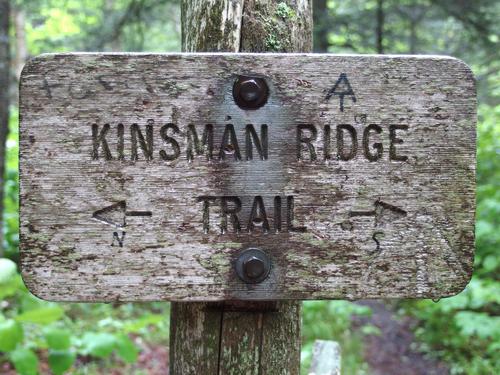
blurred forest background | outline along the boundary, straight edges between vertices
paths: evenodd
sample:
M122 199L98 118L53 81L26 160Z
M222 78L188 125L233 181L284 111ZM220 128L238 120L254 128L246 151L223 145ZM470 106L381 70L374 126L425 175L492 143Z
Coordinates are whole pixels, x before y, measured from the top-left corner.
M303 370L307 369L314 339L337 340L341 345L343 374L500 374L500 58L500 1L496 0L320 0L315 2L315 52L362 53L445 54L461 58L471 66L477 79L479 104L478 129L477 208L475 273L468 287L459 295L437 301L424 300L390 301L335 301L305 302L303 312ZM0 176L4 175L2 212L3 226L0 254L0 374L166 374L168 365L169 303L90 304L52 303L37 299L25 289L17 269L18 254L18 79L24 63L31 57L46 52L87 51L180 51L180 5L178 0L0 0Z

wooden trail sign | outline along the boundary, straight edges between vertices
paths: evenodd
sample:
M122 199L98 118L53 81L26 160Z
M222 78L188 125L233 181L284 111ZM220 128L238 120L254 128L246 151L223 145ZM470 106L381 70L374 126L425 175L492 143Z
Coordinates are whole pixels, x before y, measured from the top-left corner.
M21 77L21 261L24 280L34 294L50 300L93 301L275 299L411 297L443 297L462 291L471 276L474 244L476 98L473 75L464 63L449 57L364 56L305 54L49 54L30 60ZM246 80L258 81L258 92L245 89ZM256 105L245 107L242 97Z

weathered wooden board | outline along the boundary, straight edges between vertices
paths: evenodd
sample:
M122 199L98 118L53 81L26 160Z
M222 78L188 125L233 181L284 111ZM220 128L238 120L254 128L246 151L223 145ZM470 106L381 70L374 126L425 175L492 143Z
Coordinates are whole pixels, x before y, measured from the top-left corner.
M87 301L144 300L312 299L327 298L441 297L462 291L471 276L474 244L475 139L476 105L474 79L468 66L455 59L446 57L236 54L61 54L40 56L27 64L21 79L21 258L24 280L33 293L45 299ZM269 277L258 284L246 284L236 275L233 265L240 252L254 246L267 253L272 261ZM257 110L242 110L234 103L232 89L239 74L263 77L269 88L268 102Z

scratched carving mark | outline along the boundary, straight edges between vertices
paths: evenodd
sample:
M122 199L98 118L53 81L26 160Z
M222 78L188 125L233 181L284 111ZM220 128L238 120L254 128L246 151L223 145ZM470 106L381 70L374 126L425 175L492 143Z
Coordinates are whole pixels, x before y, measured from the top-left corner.
M380 231L375 231L372 236L372 240L376 243L376 247L373 252L376 253L380 252L381 249L380 244L380 240L385 236L384 232Z
M338 96L340 100L340 111L343 112L344 110L344 97L348 95L355 104L356 102L356 98L355 94L347 77L346 73L341 73L337 81L333 87L328 92L325 98L327 102L332 96Z
M121 236L120 236L118 231L114 231L116 232L113 232L113 239L111 245L112 246L116 246L115 243L115 242L117 243L119 247L123 247L123 244L126 232L125 231L121 231Z
M58 88L64 86L60 83L50 84L49 83L46 77L44 77L43 80L43 84L41 88L42 89L45 91L47 98L52 99L53 97L52 92L52 88Z

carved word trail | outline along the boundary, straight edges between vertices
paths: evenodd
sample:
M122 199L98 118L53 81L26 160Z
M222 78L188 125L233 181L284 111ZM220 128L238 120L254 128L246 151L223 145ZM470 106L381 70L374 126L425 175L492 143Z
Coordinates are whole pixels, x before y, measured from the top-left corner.
M221 234L228 233L239 233L245 231L249 233L260 231L262 233L297 232L306 232L306 228L302 226L298 226L294 224L294 196L283 197L279 196L269 197L258 196L252 197L222 196L202 196L197 199L202 204L203 230L207 235L211 230L211 223L213 216L218 215L218 224Z

